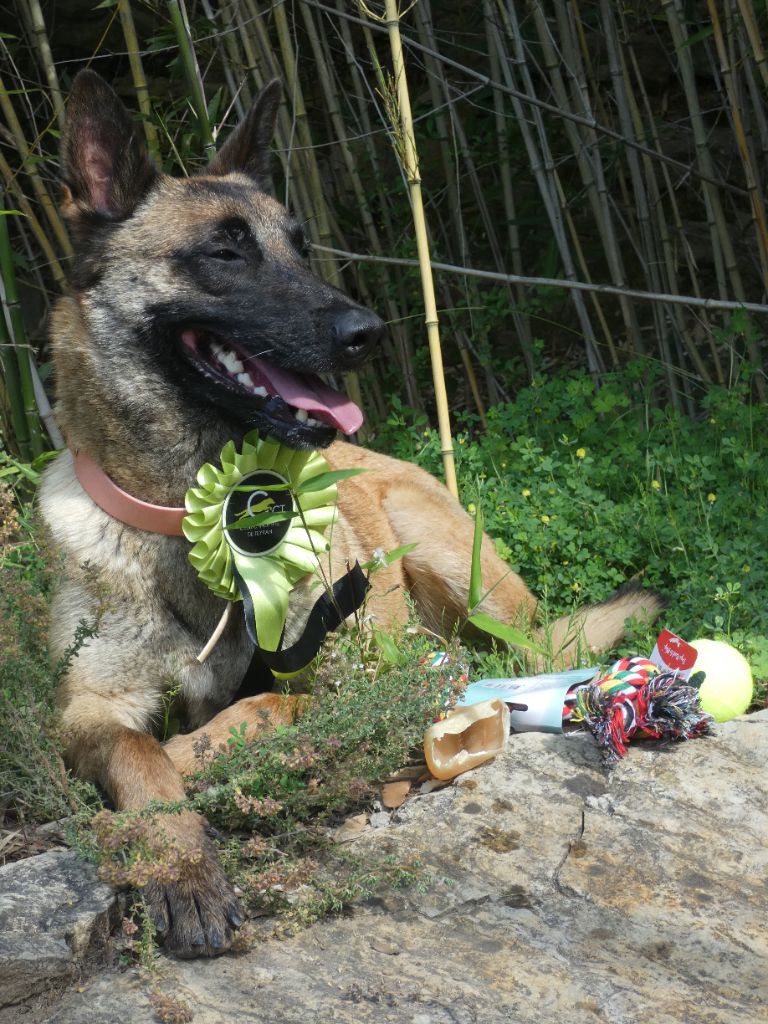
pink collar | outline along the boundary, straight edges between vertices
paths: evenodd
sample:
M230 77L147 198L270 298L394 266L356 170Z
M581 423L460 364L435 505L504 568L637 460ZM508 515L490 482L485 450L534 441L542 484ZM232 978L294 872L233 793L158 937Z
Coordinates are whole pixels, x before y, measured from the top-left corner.
M72 449L75 473L83 489L96 504L106 513L123 523L141 530L169 536L183 536L182 521L187 513L185 508L158 506L143 501L132 496L118 486L93 460L88 454L81 450Z

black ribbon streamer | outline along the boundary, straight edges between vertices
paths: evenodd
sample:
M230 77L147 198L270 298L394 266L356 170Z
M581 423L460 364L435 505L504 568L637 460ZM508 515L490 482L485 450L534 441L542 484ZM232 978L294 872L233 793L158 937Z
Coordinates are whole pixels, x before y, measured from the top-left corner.
M328 633L336 629L344 620L361 606L370 587L370 582L358 562L343 576L333 584L331 592L324 591L311 610L301 637L290 647L282 650L268 651L259 646L252 597L233 559L232 570L243 599L246 628L250 639L256 648L260 658L271 671L283 674L296 673L309 664L318 653Z

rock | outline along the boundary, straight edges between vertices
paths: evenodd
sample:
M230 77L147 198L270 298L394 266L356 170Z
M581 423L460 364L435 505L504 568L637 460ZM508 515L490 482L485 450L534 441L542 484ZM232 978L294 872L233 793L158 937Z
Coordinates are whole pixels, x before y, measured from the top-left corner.
M95 868L79 859L73 851L52 850L43 854L0 867L0 1008L15 1005L60 986L76 977L85 964L104 949L111 929L119 918L115 891L98 881ZM5 1015L9 1021L17 1011Z
M503 754L436 793L409 798L387 828L364 830L357 846L426 865L432 884L388 893L345 916L320 923L287 940L265 939L248 953L204 962L165 961L162 990L190 1008L195 1024L523 1024L557 1021L566 1024L753 1024L764 1017L768 994L768 939L763 925L768 911L768 775L768 712L719 726L715 736L667 746L638 742L609 776L593 743L587 735L556 736L530 733L513 736ZM154 1015L146 993L132 973L105 973L81 991L68 994L48 1019L51 1024L154 1024Z

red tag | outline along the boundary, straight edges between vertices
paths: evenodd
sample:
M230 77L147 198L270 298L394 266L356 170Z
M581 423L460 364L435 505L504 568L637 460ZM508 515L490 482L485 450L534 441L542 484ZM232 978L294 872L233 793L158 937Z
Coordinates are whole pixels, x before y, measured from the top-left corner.
M659 636L649 659L664 670L677 672L680 679L687 680L695 664L698 651L688 643L668 630L664 629Z

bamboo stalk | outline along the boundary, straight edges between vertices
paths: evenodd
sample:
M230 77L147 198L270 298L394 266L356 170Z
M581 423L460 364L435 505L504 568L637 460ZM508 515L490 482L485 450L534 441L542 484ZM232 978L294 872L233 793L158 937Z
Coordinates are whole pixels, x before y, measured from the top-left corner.
M688 39L686 27L680 13L677 0L661 0L677 55L681 78L691 119L697 161L703 173L703 191L707 216L715 249L722 251L722 259L736 297L744 299L745 293L718 190L707 178L714 176L714 166L708 146L707 136L695 81L695 75L689 47L685 45ZM755 366L761 365L760 355L753 340L748 340L749 357ZM759 398L764 399L766 390L762 376L758 373L755 377L755 384Z
M27 143L21 125L10 101L10 95L2 79L0 77L0 108L6 120L25 171L29 178L38 200L58 242L65 255L72 256L73 250L64 225L42 179L35 169L34 156Z
M661 0L678 60L680 75L686 97L694 139L697 160L703 173L711 178L715 177L714 165L708 146L707 133L701 109L695 78L695 72L690 52L690 48L686 46L688 35L675 0ZM721 251L725 269L728 273L735 293L740 299L745 294L719 195L711 181L704 180L703 191L707 207L707 217L713 240L713 247Z
M768 115L758 85L754 72L754 61L749 45L749 41L743 25L737 25L736 33L739 47L739 51L732 63L737 63L740 67L745 79L750 99L751 117L746 120L753 125L753 134L757 140L760 148L759 156L763 163L768 159Z
M16 282L15 271L8 227L8 216L4 214L0 216L0 272L4 289L3 304L11 329L10 346L17 363L17 373L9 378L18 388L18 395L9 395L13 402L14 425L18 427L18 399L21 404L21 413L26 424L21 435L17 435L21 448L27 445L29 454L33 459L44 451L44 444L34 389L31 363L31 351L27 343ZM0 191L0 209L5 209L4 195Z
M759 26L750 0L738 0L738 6L751 44L755 64L759 71L764 85L768 91L768 62L762 41Z
M202 9L207 19L217 26L221 18L221 29L216 32L214 41L220 56L221 65L230 93L233 105L238 115L242 120L252 103L252 95L246 78L251 66L245 67L238 45L237 34L230 28L234 20L233 4L220 3L218 11L214 11L209 0L202 0ZM237 69L240 79L239 85L235 80L232 68ZM240 34L240 42L244 40L244 34Z
M0 310L0 367L2 367L2 384L8 407L10 431L6 431L6 444L12 437L21 460L31 461L31 450L28 426L21 389L19 370L15 349L11 341L6 324L4 312Z
M55 117L61 130L63 126L64 102L46 30L45 23L39 0L27 0L33 38L39 52L40 60L48 83L48 87L53 104Z
M693 290L696 295L701 295L696 266L686 239L675 190L670 179L669 168L663 164L657 166L651 161L643 157L651 207L654 211L663 259L659 269L665 278L664 290L673 294L681 291L678 274L679 260L678 251L682 250ZM701 321L708 344L711 367L707 366L696 339L679 305L670 305L671 319L691 362L698 372L700 380L708 383L715 379L723 383L722 368L711 325L706 314L702 315ZM646 131L650 143L656 148L661 148L655 118L633 46L627 45L627 52L632 69L634 86L628 80L627 89L635 121L637 137L646 141ZM670 217L665 202L665 196L672 212L671 223L681 244L675 244L670 227ZM621 16L624 37L629 38L630 32L623 12ZM635 96L639 97L645 118L635 100ZM659 181L659 175L663 179L664 190ZM684 384L687 378L681 376Z
M712 0L706 0L710 15L715 43L726 88L733 128L742 165L752 208L762 269L764 288L768 288L768 228L758 173L754 166L753 159L747 140L741 113L739 96L732 67L727 50L717 7Z
M437 408L438 426L446 485L451 492L458 497L458 489L441 347L438 315L431 266L418 160L399 23L397 0L385 0L385 15L391 50L399 125L396 148L408 182L416 239L425 309L425 318ZM366 10L371 18L376 16Z
M619 287L626 285L626 272L617 236L600 152L595 133L588 130L581 130L572 122L565 119L563 126L574 154L600 237L612 283ZM561 6L558 7L559 46L557 51L541 4L538 0L532 6L534 19L555 98L563 109L570 109L569 96L561 69L565 68L575 84L574 93L584 112L590 110L585 96L578 87L576 72L571 66L577 50L569 36L570 25ZM619 304L628 340L633 347L642 348L640 330L633 305L628 299L620 299ZM613 367L618 366L618 356L610 331L603 328ZM603 310L597 310L598 317Z
M27 224L34 235L44 255L57 284L63 288L66 283L66 276L51 242L43 229L31 204L20 187L16 176L2 153L0 151L0 173L9 192L13 197L15 203L25 216Z
M507 139L503 97L500 92L493 90L494 121L499 159L498 165L513 272L522 274L522 262L520 233L517 222L516 204L512 184L509 147ZM521 344L530 378L533 379L534 370L532 354L533 348L533 341L530 318L517 310L515 322L521 339ZM492 76L496 79L500 76L499 57L497 49L493 44L490 21L491 0L484 0L484 17L486 32L486 43ZM518 306L524 305L524 294L519 287L515 292Z
M531 119L535 127L540 146L534 137L520 99L514 95L512 102L529 160L554 236L566 278L576 280L576 273L559 198L559 182L538 106L531 104ZM498 9L507 34L513 43L515 63L503 60L504 49L498 24L493 23L493 35L501 60L502 72L511 89L527 97L533 96L533 82L529 70L514 6L511 2L505 10L500 1ZM604 364L599 352L593 327L581 295L574 291L572 298L583 336L588 369L591 374L596 375L604 372ZM512 66L521 70L526 91L516 89Z
M504 262L495 222L488 209L480 179L460 118L456 114L449 86L442 73L442 68L431 55L425 55L431 99L438 128L438 136L447 190L449 216L454 225L459 248L458 257L462 262L466 260L468 245L459 191L455 181L459 176L458 157L455 174L453 170L449 143L449 118L451 132L459 147L485 231L485 235L497 268L502 270ZM485 413L469 351L462 339L462 332L456 332L455 336L467 378L481 421L485 424ZM420 0L415 9L419 34L432 50L438 50L433 30L431 11L428 0ZM531 350L525 345L526 335L518 323L520 317L515 307L514 297L510 288L510 310L521 344L524 360L531 376L534 371ZM480 304L475 285L465 286L464 299L472 317L472 310ZM451 251L451 233L445 230L444 235L449 256ZM490 385L494 377L490 366L486 366L486 377ZM443 102L448 104L448 116L445 112Z
M178 44L190 97L190 101L196 120L198 137L203 146L207 160L213 160L216 150L207 109L202 79L190 31L184 0L167 0L167 6Z
M625 153L635 202L634 206L639 227L639 244L642 250L641 263L651 290L657 293L661 291L658 270L660 259L653 230L649 203L638 152L631 148ZM611 80L622 133L626 138L635 140L635 125L630 107L629 91L626 87L626 70L620 55L615 21L609 0L599 0L605 35ZM667 380L668 394L673 406L679 407L674 368L669 349L663 306L654 304L652 310L656 339L662 356L661 360Z
M159 146L157 132L152 119L152 107L141 57L141 50L136 31L131 8L131 0L118 0L118 11L128 54L134 88L140 110L143 116L143 126L149 154L155 160L159 160Z

